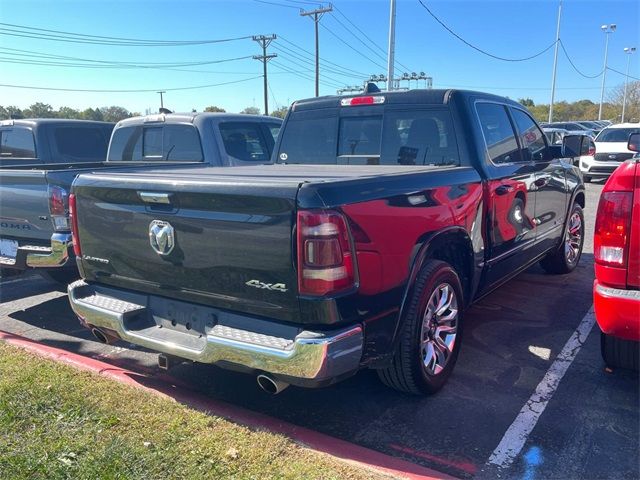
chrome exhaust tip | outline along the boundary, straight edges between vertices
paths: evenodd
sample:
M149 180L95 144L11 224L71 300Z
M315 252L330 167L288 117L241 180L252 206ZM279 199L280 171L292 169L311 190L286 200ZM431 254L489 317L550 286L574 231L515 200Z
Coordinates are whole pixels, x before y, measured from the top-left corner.
M284 382L265 374L261 374L257 376L257 382L260 388L264 391L272 395L275 395L281 392L289 386L289 383Z
M91 328L91 332L96 339L102 343L107 344L112 343L114 340L109 336L97 328Z

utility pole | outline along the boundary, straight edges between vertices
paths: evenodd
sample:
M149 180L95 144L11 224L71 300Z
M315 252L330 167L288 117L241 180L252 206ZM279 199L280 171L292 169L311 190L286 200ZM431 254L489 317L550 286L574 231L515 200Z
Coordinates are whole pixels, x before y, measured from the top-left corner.
M263 51L263 55L254 55L253 58L254 59L262 61L263 65L264 96L264 115L268 115L268 88L267 65L268 61L273 58L277 57L277 54L271 54L267 55L266 50L270 43L278 37L274 34L266 36L262 35L253 36L252 39L257 42L261 45Z
M395 27L396 7L395 0L390 0L390 22L389 29L388 52L387 77L389 80L387 87L388 92L394 90L393 78L394 80L394 65L395 43Z
M624 87L623 104L621 119L621 123L624 123L625 119L626 102L627 96L627 88L629 73L631 55L636 51L636 47L625 47L624 50L625 54L627 54L627 64Z
M163 94L167 92L165 91L157 91L159 92L155 92L160 94L161 108L162 109L164 108L163 101Z
M562 5L562 0L560 0L559 5L558 11L557 28L556 39L554 53L554 59L552 76L552 80L551 97L549 110L548 121L550 123L552 122L555 91L556 82L557 66L558 52L560 40L560 28Z
M611 24L609 25L602 25L601 28L606 37L605 44L604 65L602 73L602 79L601 92L600 103L599 107L598 120L602 120L602 114L604 94L606 74L609 37L610 33L615 32L616 28L616 24Z
M300 10L300 16L312 16L314 21L315 27L315 96L318 97L319 95L319 36L318 27L319 21L325 13L330 12L334 9L330 3L328 7L323 7L310 11Z

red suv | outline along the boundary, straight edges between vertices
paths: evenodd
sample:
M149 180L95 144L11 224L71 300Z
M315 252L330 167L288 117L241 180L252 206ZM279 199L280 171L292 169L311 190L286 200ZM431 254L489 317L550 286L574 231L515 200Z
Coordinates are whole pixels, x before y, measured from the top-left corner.
M599 203L596 220L594 237L595 279L593 288L595 315L602 332L601 341L601 348L603 359L608 366L634 369L638 371L640 348L640 159L637 155L619 166L605 184ZM637 153L640 149L640 133L634 133L629 137L628 148Z

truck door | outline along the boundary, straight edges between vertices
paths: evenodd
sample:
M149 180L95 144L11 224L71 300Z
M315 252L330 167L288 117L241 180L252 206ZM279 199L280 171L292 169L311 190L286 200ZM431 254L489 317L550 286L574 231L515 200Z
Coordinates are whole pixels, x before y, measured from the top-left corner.
M522 158L533 165L535 172L535 179L533 185L535 192L535 215L534 220L536 224L536 245L534 249L537 253L542 253L557 244L562 233L567 209L567 190L565 174L565 168L560 159L553 159L549 148L546 143L544 134L532 119L529 114L520 109L510 107L511 113L519 133Z
M478 101L475 105L486 148L485 169L488 177L487 186L486 227L488 246L486 282L483 282L487 289L511 274L533 258L531 248L535 241L536 230L535 215L535 190L534 185L536 173L531 163L524 160L517 139L515 128L505 105L492 102Z

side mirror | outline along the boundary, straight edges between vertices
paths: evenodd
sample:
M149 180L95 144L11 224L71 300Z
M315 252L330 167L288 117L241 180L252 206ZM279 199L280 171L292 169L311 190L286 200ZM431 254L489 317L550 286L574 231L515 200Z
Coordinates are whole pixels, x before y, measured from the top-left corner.
M583 146L586 144L588 150L588 137L584 135L565 135L563 139L562 146L562 156L566 158L571 158L581 156L583 150Z
M640 132L638 132L630 134L628 141L627 148L631 151L635 152L639 152L640 150Z

